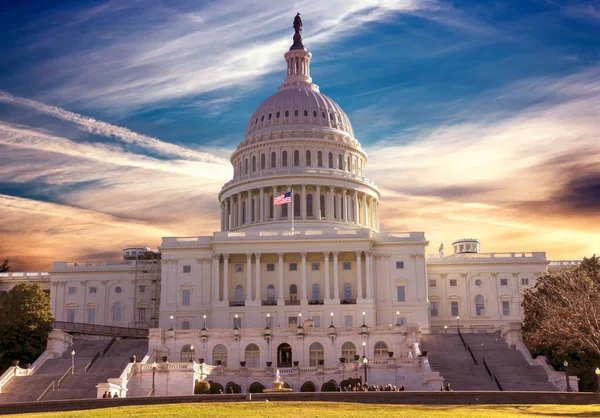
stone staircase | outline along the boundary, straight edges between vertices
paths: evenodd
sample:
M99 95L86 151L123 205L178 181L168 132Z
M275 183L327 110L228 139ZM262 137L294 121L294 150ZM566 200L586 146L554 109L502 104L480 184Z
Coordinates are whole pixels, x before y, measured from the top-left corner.
M458 334L445 334L443 335L422 335L421 340L420 347L422 351L428 351L427 355L432 371L437 371L445 379L445 383L450 383L453 390L460 390L493 391L498 389L485 370L482 364L476 365L468 352L464 347L462 342Z
M502 386L503 390L512 391L516 390L535 391L556 391L558 390L552 383L548 382L548 375L542 366L530 366L520 351L510 348L503 338L497 334L485 334L462 334L480 364L484 357L491 371L497 378Z

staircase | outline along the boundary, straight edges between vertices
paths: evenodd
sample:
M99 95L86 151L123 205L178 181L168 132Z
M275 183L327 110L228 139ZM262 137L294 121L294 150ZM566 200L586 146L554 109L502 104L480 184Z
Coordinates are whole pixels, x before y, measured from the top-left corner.
M542 366L530 366L520 351L510 348L503 338L497 334L485 334L462 334L480 364L484 357L491 371L497 378L502 386L503 390L548 391L556 391L558 390L552 383L548 382L548 375Z
M450 383L453 390L461 390L494 391L499 389L489 376L481 363L476 365L471 357L470 353L465 349L461 340L458 334L445 334L443 335L422 335L421 340L420 347L422 351L428 351L427 355L432 371L437 371L444 378L446 383Z

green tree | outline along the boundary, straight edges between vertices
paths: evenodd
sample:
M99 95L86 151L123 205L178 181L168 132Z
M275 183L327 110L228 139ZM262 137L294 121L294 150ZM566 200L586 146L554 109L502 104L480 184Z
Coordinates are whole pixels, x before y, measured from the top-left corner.
M49 295L42 290L39 285L19 284L14 287L8 292L0 296L0 368L4 369L8 365L14 360L19 360L21 364L26 363L31 363L45 350L48 334L52 329L53 318L51 308Z

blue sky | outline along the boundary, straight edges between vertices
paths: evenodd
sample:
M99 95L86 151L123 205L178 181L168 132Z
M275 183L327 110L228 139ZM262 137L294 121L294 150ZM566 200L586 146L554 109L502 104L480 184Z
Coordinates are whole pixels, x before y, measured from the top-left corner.
M50 260L91 258L117 254L122 245L158 245L161 236L207 234L218 228L217 191L232 174L226 158L244 136L247 122L256 107L276 90L285 75L283 55L291 43L293 16L302 13L304 42L313 55L311 74L323 93L337 101L348 114L357 136L370 155L367 173L383 189L383 227L395 230L424 230L434 246L465 235L481 238L487 251L547 251L552 258L578 258L600 249L600 170L600 1L386 1L333 0L284 2L250 1L209 2L205 1L159 2L148 1L40 2L2 6L0 21L0 215L0 255L8 254L17 268L48 269Z

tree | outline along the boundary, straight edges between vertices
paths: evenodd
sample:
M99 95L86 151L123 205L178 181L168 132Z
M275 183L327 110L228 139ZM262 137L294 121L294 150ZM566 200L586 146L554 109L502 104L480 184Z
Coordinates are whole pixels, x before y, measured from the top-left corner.
M194 394L209 394L211 386L209 382L197 380L195 380Z
M32 363L45 349L48 335L52 328L53 319L50 302L50 296L43 291L39 285L18 284L8 292L0 296L0 347L0 368L3 368L14 360L18 360L22 363Z
M9 264L8 266L9 261L10 260L6 259L0 265L0 273L7 272L10 268Z

